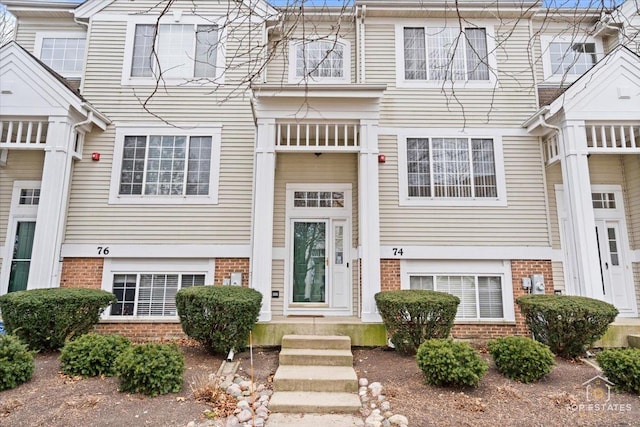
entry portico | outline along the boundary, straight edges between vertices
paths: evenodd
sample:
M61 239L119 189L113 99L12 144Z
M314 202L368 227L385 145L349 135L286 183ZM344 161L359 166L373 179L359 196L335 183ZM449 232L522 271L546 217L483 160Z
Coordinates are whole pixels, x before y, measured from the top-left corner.
M357 315L364 322L380 322L373 295L380 290L380 262L378 146L379 101L386 87L373 85L335 85L284 86L258 85L253 87L253 109L257 127L254 177L251 270L250 286L260 291L264 296L259 321L269 321L275 316L302 314L333 316ZM282 169L297 162L309 162L324 156L323 162L312 170L287 175L283 197L276 197L276 164L279 156ZM338 166L345 173L333 178L323 175L322 168ZM279 221L283 210L285 219Z

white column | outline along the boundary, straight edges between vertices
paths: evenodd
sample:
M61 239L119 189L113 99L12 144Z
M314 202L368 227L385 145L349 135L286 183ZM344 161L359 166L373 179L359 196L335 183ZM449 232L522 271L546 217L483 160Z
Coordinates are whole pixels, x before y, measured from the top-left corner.
M361 318L363 322L380 322L381 318L376 307L374 295L381 290L380 275L380 237L379 214L378 139L378 121L363 121L361 123L361 149L359 157L359 174L358 181L360 256L361 264L362 309Z
M577 290L580 295L593 298L604 300L598 248L595 227L595 220L591 192L586 135L584 122L568 120L563 122L560 138L562 175L563 176L565 204L567 211L573 245L575 249L574 258L578 283L573 283L573 288Z
M35 231L27 289L47 288L58 287L60 279L59 274L60 253L61 245L63 240L72 170L72 155L75 137L69 117L50 117L46 144L40 196Z
M270 321L272 316L271 309L272 248L273 244L274 189L275 181L275 119L258 119L254 172L254 184L252 230L252 243L250 287L260 291L263 296L259 321Z

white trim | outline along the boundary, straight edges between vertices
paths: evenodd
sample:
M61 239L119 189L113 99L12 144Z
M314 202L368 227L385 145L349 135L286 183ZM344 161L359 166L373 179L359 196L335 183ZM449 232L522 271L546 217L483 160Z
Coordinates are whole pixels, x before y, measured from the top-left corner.
M213 259L191 260L165 259L152 259L148 260L134 259L105 259L103 267L103 272L101 284L101 289L108 292L112 292L113 284L113 276L116 274L128 273L132 274L137 273L182 274L205 274L205 285L212 285L214 280L215 266L215 262ZM177 319L177 316L109 316L110 308L102 314L102 320L117 320L124 319L138 321L154 321L169 319ZM136 301L139 295L136 294Z
M34 55L42 61L41 54L43 39L47 38L62 39L85 39L85 49L83 53L83 65L82 70L78 73L71 73L55 70L59 74L67 78L83 78L84 71L86 67L86 63L88 48L87 32L79 30L73 31L39 31L35 33Z
M200 126L192 124L179 124L172 126L164 124L152 123L147 124L141 123L124 123L116 125L116 131L109 196L109 204L157 204L161 205L180 204L218 204L219 181L220 175L222 125L214 125ZM124 140L125 136L131 135L148 136L154 134L160 135L201 136L212 136L209 190L209 196L184 195L180 196L155 196L133 195L119 195L119 189Z
M142 259L165 258L187 259L200 258L249 258L251 254L251 249L249 245L216 245L162 244L112 244L108 242L97 242L93 244L62 244L61 256L64 258L87 257L103 258L107 259L112 258L138 258ZM104 254L104 248L108 248L108 253ZM99 247L103 249L98 250Z
M20 194L22 189L41 189L41 181L31 180L18 180L13 183L12 195L5 236L5 242L4 246L0 246L0 256L2 260L0 263L1 268L0 273L0 295L6 294L8 290L11 263L17 229L17 223L21 221L31 221L36 222L37 218L37 213L39 205L19 205Z
M553 260L554 256L554 251L551 247L521 246L408 246L399 244L391 246L381 246L381 259L396 259L409 260L422 259L445 260L458 260L465 261L473 259L478 260L493 260L497 259L520 260ZM398 252L402 248L402 255Z
M395 49L396 87L403 88L466 89L481 89L494 90L498 88L499 84L497 79L498 71L498 66L497 62L494 25L489 21L472 21L465 20L463 24L458 24L458 21L436 20L429 20L426 26L423 18L419 20L404 20L400 22L395 21ZM405 79L404 58L404 27L422 27L426 30L429 28L444 28L453 27L457 28L464 24L468 28L484 28L486 32L489 80L409 80ZM428 59L428 48L425 46L427 50L426 54Z
M127 18L127 26L121 82L122 86L189 86L204 87L209 88L224 85L226 62L226 52L227 32L225 24L227 17L212 17L206 18L201 16L182 14L176 20L174 13L161 17L154 15L138 15ZM202 77L186 76L178 78L160 78L154 74L150 77L131 77L131 71L136 25L141 24L158 24L163 25L167 24L194 25L194 45L195 47L196 25L216 25L218 29L218 42L216 60L216 77Z
M288 48L289 49L288 68L288 84L328 84L343 83L347 84L351 83L351 43L347 40L341 38L329 39L319 38L316 40L290 40ZM311 76L304 76L300 77L296 75L297 71L297 49L299 45L314 42L327 42L342 46L343 52L343 77L324 77L318 78Z
M520 127L508 128L496 128L492 127L490 128L471 128L475 132L490 133L490 135L500 135L503 137L526 137L535 138L525 129ZM393 136L422 134L426 129L423 127L397 127L381 126L379 129L379 135L389 135ZM469 133L470 128L459 129L433 127L429 127L428 131L435 135L445 135L470 136Z
M491 129L474 128L468 129L439 129L438 133L433 132L431 128L413 129L409 131L399 131L397 136L398 162L399 206L492 206L507 207L507 198L502 139L502 135ZM493 140L493 146L495 165L497 198L460 198L408 197L407 157L406 152L406 142L408 138L439 138L485 138Z
M628 258L631 263L640 263L640 249L636 249L638 250L630 250L629 253L629 258Z
M540 42L542 54L543 69L544 79L543 83L571 83L584 74L564 74L556 75L552 74L551 60L550 55L550 43L594 43L596 52L596 61L593 65L604 57L604 51L601 39L592 37L585 34L557 34L551 35L545 34L540 36Z
M507 260L468 260L463 262L458 260L440 260L436 261L424 260L402 260L400 263L401 289L409 289L409 281L411 275L484 275L488 274L502 277L502 286L503 318L495 319L456 319L456 323L478 323L510 322L515 321L515 315L513 291L513 281L511 269L511 262Z

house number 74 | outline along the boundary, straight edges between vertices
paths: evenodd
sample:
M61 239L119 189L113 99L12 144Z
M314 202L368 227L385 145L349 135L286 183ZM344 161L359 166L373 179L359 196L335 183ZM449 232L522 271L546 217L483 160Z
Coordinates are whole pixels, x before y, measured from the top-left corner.
M404 253L403 248L392 248L393 254L395 256L402 256Z
M109 252L109 247L98 246L97 249L98 255L108 255L110 251Z

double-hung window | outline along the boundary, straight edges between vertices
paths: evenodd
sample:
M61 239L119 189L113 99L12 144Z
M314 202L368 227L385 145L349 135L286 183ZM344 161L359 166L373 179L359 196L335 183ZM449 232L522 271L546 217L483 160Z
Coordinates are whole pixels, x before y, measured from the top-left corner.
M349 80L350 54L350 46L347 41L340 39L329 39L325 40L320 40L301 42L292 42L290 46L290 69L289 78L292 83L303 81L316 82L346 82Z
M169 84L181 84L191 81L195 82L210 81L217 83L222 83L222 71L224 67L224 59L220 45L221 35L218 25L202 20L197 23L192 23L184 18L178 23L135 23L129 30L131 39L123 73L123 84L137 84L154 83L159 80Z
M50 33L36 33L36 54L42 62L61 75L66 78L75 79L79 79L82 75L84 65L86 42L86 34L81 32L59 33L54 32Z
M486 28L469 27L462 30L457 27L402 27L402 56L404 61L402 65L404 72L402 77L405 82L436 81L490 81L489 53Z
M110 307L110 316L138 316L142 317L157 316L177 316L175 297L178 290L188 287L205 285L205 274L153 273L126 273L113 275L112 291L118 301Z
M178 129L159 128L151 129L122 127L117 130L110 203L217 203L217 195L220 155L220 128L213 128L196 132L188 132Z

